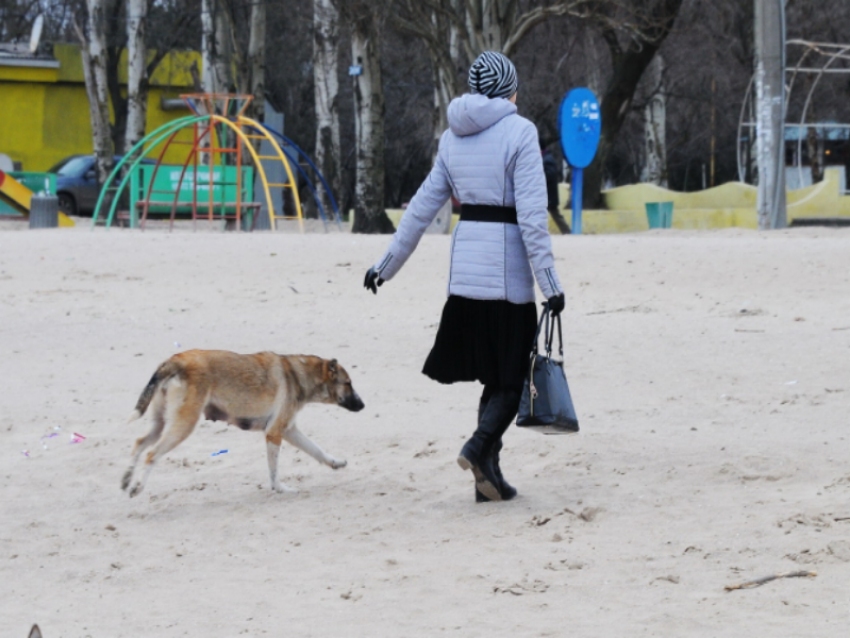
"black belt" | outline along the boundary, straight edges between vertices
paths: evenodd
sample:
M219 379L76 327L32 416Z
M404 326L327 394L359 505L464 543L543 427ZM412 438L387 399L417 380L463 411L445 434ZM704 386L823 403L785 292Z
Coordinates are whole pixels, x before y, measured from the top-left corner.
M511 224L518 224L516 207L465 204L461 205L460 221L493 222Z

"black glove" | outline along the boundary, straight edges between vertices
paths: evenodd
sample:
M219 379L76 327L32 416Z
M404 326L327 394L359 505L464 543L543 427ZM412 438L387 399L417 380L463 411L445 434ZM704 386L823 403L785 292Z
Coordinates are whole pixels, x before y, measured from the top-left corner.
M565 297L563 293L549 297L548 302L549 310L554 318L559 315L563 311L565 307Z
M364 287L369 290L370 290L375 294L377 294L377 287L382 285L384 282L384 280L380 278L378 273L373 266L367 272L364 281Z

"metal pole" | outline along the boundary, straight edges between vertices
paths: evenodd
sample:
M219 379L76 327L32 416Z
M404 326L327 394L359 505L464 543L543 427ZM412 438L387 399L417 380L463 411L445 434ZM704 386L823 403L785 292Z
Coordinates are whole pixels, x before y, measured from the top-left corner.
M785 179L785 140L784 135L785 103L784 69L785 27L784 0L755 0L755 18L757 114L756 138L759 177L757 206L758 212L758 224L760 230L783 228L787 226Z
M571 182L572 206L572 225L571 234L582 234L582 203L583 195L582 191L583 181L583 168L571 167L572 178Z

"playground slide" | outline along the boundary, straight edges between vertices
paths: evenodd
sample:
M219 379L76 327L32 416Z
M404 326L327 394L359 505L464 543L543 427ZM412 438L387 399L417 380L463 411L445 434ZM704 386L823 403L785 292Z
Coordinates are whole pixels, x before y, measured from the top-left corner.
M33 192L14 178L0 170L0 202L4 203L26 216L28 215L30 209ZM59 227L73 227L76 223L64 214L59 212Z

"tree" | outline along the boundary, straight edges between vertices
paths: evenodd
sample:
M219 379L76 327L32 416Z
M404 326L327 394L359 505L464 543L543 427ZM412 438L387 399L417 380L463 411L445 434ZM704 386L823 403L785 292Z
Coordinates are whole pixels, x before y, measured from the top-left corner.
M623 16L619 8L606 8L595 13L591 19L598 27L610 53L611 63L611 74L602 96L600 106L602 125L599 147L595 159L584 172L584 205L589 208L602 206L602 189L607 162L619 132L628 113L636 90L644 72L652 61L657 51L672 29L676 18L681 8L683 0L636 0L630 10L630 15ZM623 26L631 33L627 39L622 36Z
M127 94L127 120L124 145L125 150L129 150L144 137L146 128L147 104L147 49L145 39L148 5L147 0L127 0L127 47L128 69Z
M352 76L355 110L356 177L355 198L355 221L352 227L354 233L392 233L395 229L385 212L384 203L385 192L384 151L385 141L384 115L385 107L380 53L380 47L384 18L384 6L378 3L351 1L345 3L343 11L351 27L351 48L352 66L357 70Z
M313 0L313 23L314 33L312 54L316 121L315 151L315 163L335 194L340 192L341 178L338 63L339 45L339 13L331 0ZM325 210L331 210L330 202L322 189L322 205Z
M87 0L88 18L88 38L74 17L74 26L81 44L81 50L85 83L89 101L93 140L99 184L105 184L112 169L114 151L110 125L107 74L106 22L107 2L116 0Z
M226 93L234 91L234 83L231 69L233 52L232 45L234 35L231 28L232 22L222 0L202 0L201 4L203 89L206 93Z
M246 62L244 66L250 76L242 81L242 85L248 87L250 94L254 96L252 107L253 117L260 122L264 121L265 103L266 34L266 28L267 14L265 2L254 2L251 6L248 53Z
M473 60L485 50L497 50L510 57L534 27L555 16L583 16L582 8L591 0L569 0L542 7L533 7L521 14L517 0L398 0L398 10L393 16L393 24L401 30L422 40L428 49L432 64L434 81L434 153L436 153L436 142L448 125L446 115L448 104L463 91L462 74Z
M660 54L657 54L647 70L647 74L651 92L644 108L645 157L641 180L664 187L668 185L667 175L666 118L666 94L663 82L663 60Z
M122 153L134 145L145 135L145 128L150 77L164 58L180 44L184 45L193 25L191 15L185 12L177 12L167 3L151 4L149 0L125 0L115 0L86 0L86 29L82 28L76 15L70 20L80 45L87 95L89 100L94 150L97 157L97 168L99 183L104 183L112 169L114 153ZM128 51L128 78L126 96L122 88L120 78L120 60L126 46ZM147 28L153 6L156 10L154 16L156 23L153 42L149 42L150 32ZM61 19L53 15L53 20L61 24ZM114 119L110 119L110 102ZM156 49L149 55L150 48Z

